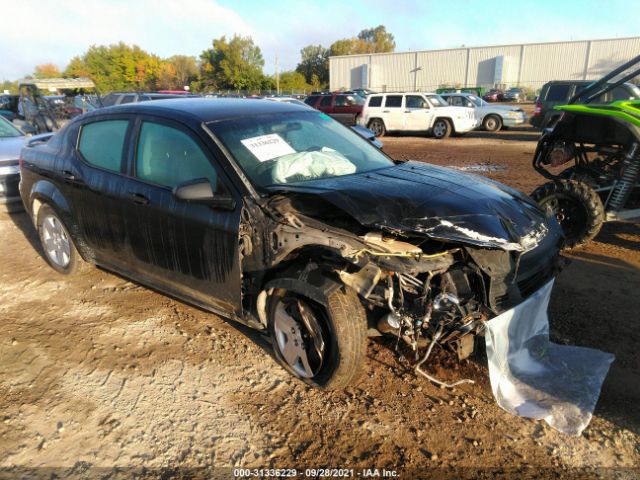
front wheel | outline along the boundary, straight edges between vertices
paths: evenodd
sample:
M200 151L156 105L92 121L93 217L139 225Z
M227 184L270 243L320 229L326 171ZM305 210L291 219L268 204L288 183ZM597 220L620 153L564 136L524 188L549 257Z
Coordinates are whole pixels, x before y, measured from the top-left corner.
M449 137L452 132L452 127L450 121L446 119L437 119L434 123L432 130L433 136L437 139L443 139Z
M605 219L604 207L598 194L587 184L573 180L561 180L554 182L550 182L539 187L530 195L542 208L549 207L555 215L563 230L565 237L563 248L568 249L583 245L593 239L599 232Z
M500 117L496 115L489 115L484 118L483 123L483 128L487 131L492 132L499 131L502 127L502 121Z
M358 377L364 363L367 341L367 324L365 311L355 292L345 287L332 293L328 298L327 307L322 306L303 296L281 289L275 291L271 298L269 306L269 329L276 358L286 370L306 383L324 390L333 390L343 388L354 383Z

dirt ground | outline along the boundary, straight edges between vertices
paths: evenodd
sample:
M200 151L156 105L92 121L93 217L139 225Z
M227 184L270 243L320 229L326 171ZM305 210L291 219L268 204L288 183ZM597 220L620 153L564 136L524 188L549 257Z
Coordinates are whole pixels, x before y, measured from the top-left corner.
M168 478L188 472L195 477L233 478L233 468L297 468L301 477L306 468L349 468L355 477L366 477L369 469L393 471L401 478L638 478L640 474L640 356L637 350L640 338L640 224L607 224L595 242L568 255L572 262L558 278L551 303L551 328L554 341L596 348L616 354L590 427L578 438L565 436L538 422L512 416L495 405L484 360L460 362L441 351L430 368L443 379L473 378L476 382L447 392L412 374L409 361L394 354L392 342L370 340L366 372L358 385L330 395L310 388L293 379L276 364L265 341L241 327L95 268L71 279L60 275L44 264L32 225L25 214L0 215L0 319L0 478L32 477L127 478L133 475ZM529 193L541 180L529 166L538 133L524 128L496 134L478 132L441 141L419 137L384 137L385 149L394 158L410 158L461 168L492 177Z

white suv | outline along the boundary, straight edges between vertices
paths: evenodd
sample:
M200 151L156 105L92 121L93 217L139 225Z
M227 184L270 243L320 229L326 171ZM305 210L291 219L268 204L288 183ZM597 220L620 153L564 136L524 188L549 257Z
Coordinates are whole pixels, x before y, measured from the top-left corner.
M422 131L431 132L434 137L440 139L448 137L452 133L463 133L475 129L479 124L473 108L463 107L453 107L448 105L447 101L437 94L417 92L413 93L397 93L375 94L369 95L361 115L358 120L360 124L370 129L378 136L382 136L388 131Z

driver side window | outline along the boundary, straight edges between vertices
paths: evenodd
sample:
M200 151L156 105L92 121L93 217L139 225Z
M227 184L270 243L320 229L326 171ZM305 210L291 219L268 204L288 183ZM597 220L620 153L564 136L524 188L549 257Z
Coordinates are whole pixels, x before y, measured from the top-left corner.
M184 182L201 178L208 178L214 193L217 189L217 172L206 155L195 141L183 131L161 124L149 122L143 122L140 132L135 161L136 177L161 186L172 188Z

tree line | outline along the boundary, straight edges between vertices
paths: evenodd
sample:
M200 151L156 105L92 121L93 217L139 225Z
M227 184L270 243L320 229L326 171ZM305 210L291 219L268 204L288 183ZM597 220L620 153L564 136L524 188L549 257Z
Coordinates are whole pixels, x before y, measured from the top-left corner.
M329 83L329 56L368 53L393 52L395 48L394 36L382 25L377 27L363 30L355 37L337 40L328 47L320 45L308 45L302 49L300 61L294 70L281 72L278 76L265 74L263 68L265 63L261 50L250 37L236 35L214 39L210 48L205 49L198 58L194 56L176 55L166 58L147 52L136 45L128 45L122 42L111 45L94 45L81 55L73 57L65 68L61 71L52 63L37 65L31 78L87 77L93 80L100 92L127 91L181 90L186 86L196 92L233 90L254 91L274 91L277 83L281 91L306 91L327 88ZM14 91L18 88L16 82L4 81L0 89Z

